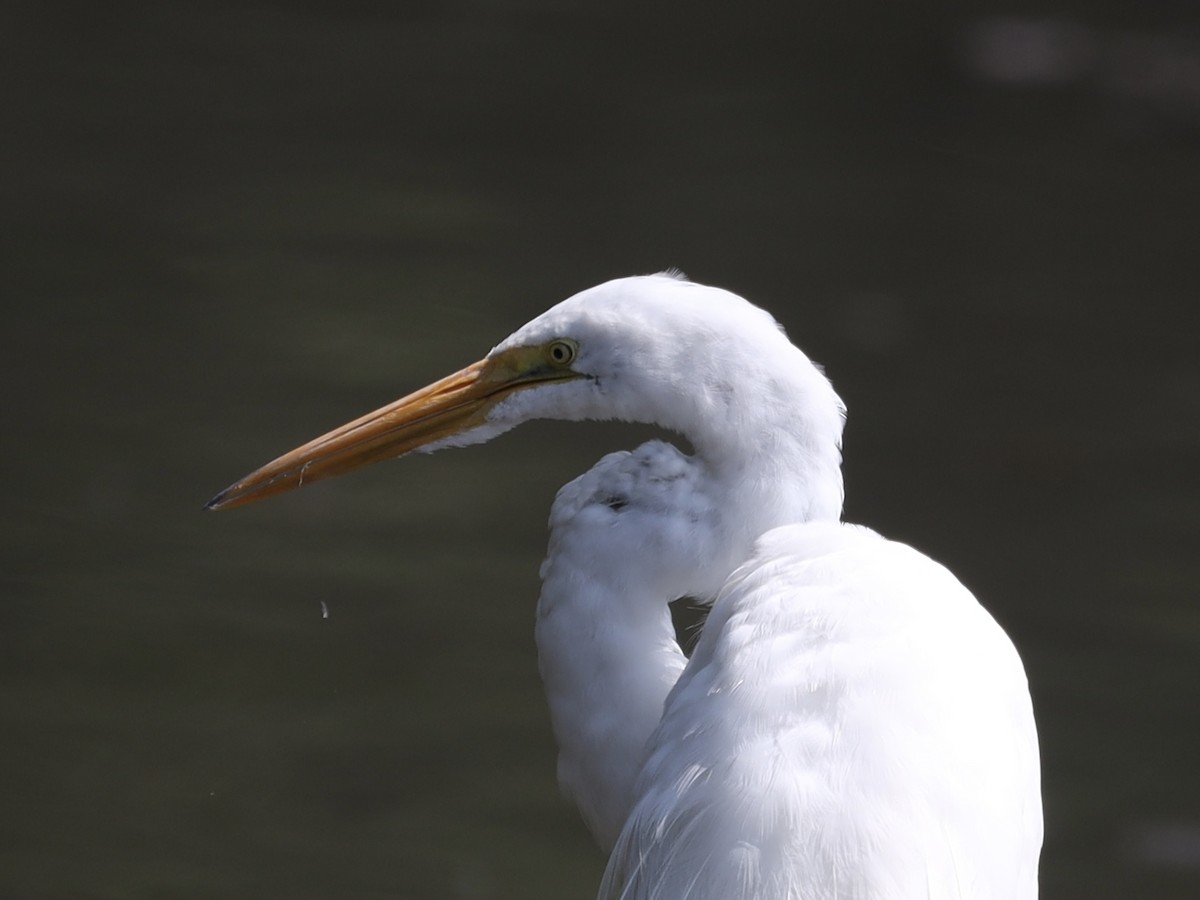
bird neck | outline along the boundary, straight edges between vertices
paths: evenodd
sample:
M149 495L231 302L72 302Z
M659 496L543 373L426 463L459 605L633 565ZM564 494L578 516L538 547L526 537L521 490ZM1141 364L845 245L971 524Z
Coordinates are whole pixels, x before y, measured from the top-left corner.
M677 642L666 597L654 596L644 581L621 571L595 572L596 566L580 561L589 541L575 541L570 532L552 548L542 572L543 584L537 612L536 636L539 664L559 752L558 777L565 792L573 799L597 842L606 850L612 846L633 806L635 780L644 762L648 740L661 719L665 699L687 662Z
M717 494L712 498L731 532L743 534L749 541L743 549L748 553L752 542L767 530L784 525L819 520L840 521L844 495L840 448L841 408L831 405L820 417L804 411L793 412L787 407L769 410L773 414L754 421L744 417L717 433L707 421L685 432L693 446L696 458L707 470L709 488Z
M807 521L841 519L843 494L840 449L845 407L823 372L779 332L757 344L731 335L735 358L753 360L747 365L687 369L682 359L674 367L689 373L687 378L670 378L645 386L646 395L655 394L658 422L686 437L708 472L713 490L725 495L713 498L721 511L737 511L754 538L773 527Z
M726 489L726 496L715 499L722 504L729 529L743 532L750 542L744 547L747 554L754 540L767 531L783 525L822 520L838 521L842 512L843 486L838 455L824 456L776 443L772 446L758 448L757 459L749 450L732 458L719 454L708 454L702 443L696 447L697 456L713 473L713 483Z

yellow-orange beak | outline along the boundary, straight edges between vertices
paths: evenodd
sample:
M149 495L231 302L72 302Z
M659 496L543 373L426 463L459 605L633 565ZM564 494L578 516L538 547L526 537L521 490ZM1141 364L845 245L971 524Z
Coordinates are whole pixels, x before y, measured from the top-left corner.
M214 511L246 504L391 457L401 455L485 423L488 411L504 397L525 386L580 377L574 371L554 364L553 357L547 358L544 347L519 347L497 353L394 402L331 431L283 455L220 492L205 507Z

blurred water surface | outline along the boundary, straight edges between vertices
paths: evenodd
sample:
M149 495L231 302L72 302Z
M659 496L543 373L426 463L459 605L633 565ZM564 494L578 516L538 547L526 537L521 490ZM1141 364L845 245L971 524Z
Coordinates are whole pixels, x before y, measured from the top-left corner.
M0 600L0 898L591 897L604 864L558 791L530 632L546 511L557 487L606 452L652 433L634 426L535 424L483 448L404 460L226 515L201 514L207 496L278 452L478 357L512 329L560 298L606 278L674 266L766 305L828 370L851 408L846 450L847 516L921 548L951 566L1014 635L1030 674L1043 742L1047 826L1043 896L1193 898L1200 887L1200 605L1199 375L1194 322L1200 271L1200 52L1186 5L1144 13L1077 4L1013 19L1004 8L750 5L737 12L635 3L311 3L18 6L4 13L3 210L5 240L3 596Z

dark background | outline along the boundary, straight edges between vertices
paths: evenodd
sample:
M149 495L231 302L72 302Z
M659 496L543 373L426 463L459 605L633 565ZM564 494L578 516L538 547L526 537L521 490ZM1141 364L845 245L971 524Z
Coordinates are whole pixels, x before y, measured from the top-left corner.
M609 277L675 267L764 304L830 373L851 411L846 440L847 515L947 562L1010 631L1027 664L1044 747L1044 898L1193 898L1200 890L1200 558L1200 375L1196 340L1200 195L1200 32L1193 4L940 4L354 3L9 4L0 15L4 425L0 661L0 898L589 898L604 863L559 793L530 634L546 512L558 485L648 429L539 422L482 448L407 459L229 514L200 512L210 494L285 449L471 361L552 302Z

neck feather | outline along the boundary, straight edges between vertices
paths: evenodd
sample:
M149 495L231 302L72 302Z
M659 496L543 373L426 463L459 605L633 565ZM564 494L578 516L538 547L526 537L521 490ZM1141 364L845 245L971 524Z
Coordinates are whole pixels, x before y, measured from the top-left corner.
M597 566L579 560L587 542L572 541L553 542L543 574L543 587L538 606L536 630L539 664L559 752L558 777L565 791L573 798L599 845L610 849L633 806L635 781L644 762L648 739L662 717L664 700L687 662L676 640L666 596L650 596L654 590L616 572L592 572Z

